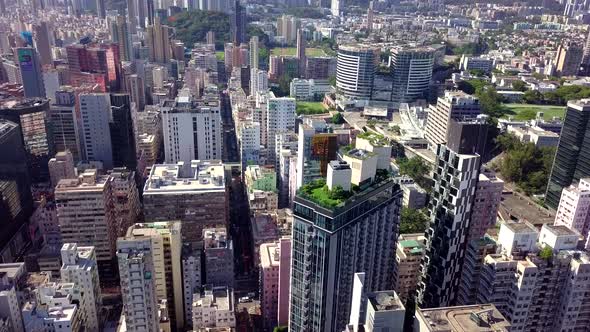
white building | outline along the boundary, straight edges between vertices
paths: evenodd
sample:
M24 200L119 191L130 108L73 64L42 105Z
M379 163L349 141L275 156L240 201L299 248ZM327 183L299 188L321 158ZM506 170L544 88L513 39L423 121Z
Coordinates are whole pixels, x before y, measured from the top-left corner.
M65 243L61 250L62 263L61 274L61 281L65 283L73 283L82 295L83 301L79 303L81 309L84 313L84 323L85 327L88 331L99 332L99 316L101 313L101 308L102 302L98 271L95 251L94 247L90 246L86 247L78 246L74 243Z
M19 300L17 296L17 286L19 282L25 275L25 263L8 263L6 264L0 264L0 316L8 318L13 332L25 332L24 328Z
M162 123L164 142L165 158L167 163L175 163L182 161L188 164L193 160L209 160L222 158L222 141L223 131L220 112L218 92L216 88L210 93L206 92L203 99L193 100L189 97L179 97L173 101L169 100L164 102L161 108Z
M109 94L101 93L92 93L90 94L82 94L79 96L80 108L80 112L82 119L82 125L83 145L85 153L85 159L91 161L101 161L106 169L111 169L113 166L113 157L109 123L110 119L110 98Z
M193 248L190 244L183 245L182 260L182 270L183 292L185 323L186 328L193 328L192 307L193 295L200 293L204 277L201 270L202 254L202 250Z
M294 130L295 126L296 110L295 98L288 98L284 97L280 98L275 97L273 93L269 91L269 97L267 102L266 117L266 142L264 142L268 152L267 160L270 164L274 164L276 161L275 149L276 139L276 135L290 130Z
M219 287L207 287L202 295L198 294L194 294L194 299L192 304L193 318L193 329L198 330L208 328L235 328L236 322L234 308L234 297L233 290L225 286Z
M590 249L590 178L582 178L578 184L574 184L569 187L563 189L559 205L556 213L555 226L562 225L581 234L584 238L584 245L586 249Z
M290 97L294 98L297 100L308 101L312 101L322 99L325 94L330 92L333 90L331 86L327 80L302 79L296 78L291 81L290 86Z
M260 159L260 153L261 145L260 136L261 138L260 132L261 128L260 123L251 121L241 122L238 128L238 139L240 146L240 159L242 162L242 167L244 167L248 164L258 164Z
M50 175L51 181L52 186L56 186L60 179L76 178L74 164L72 152L68 151L61 151L56 153L55 157L49 160L48 166Z
M252 68L250 76L250 95L255 96L259 92L263 93L267 91L269 87L268 86L268 74L266 71L255 68Z

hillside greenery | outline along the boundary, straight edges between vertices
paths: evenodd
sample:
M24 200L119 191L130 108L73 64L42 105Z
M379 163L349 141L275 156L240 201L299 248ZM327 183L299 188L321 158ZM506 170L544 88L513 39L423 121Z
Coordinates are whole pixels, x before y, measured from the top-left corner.
M194 43L201 42L205 42L207 31L214 31L216 42L216 49L222 50L225 42L229 41L230 37L230 22L229 17L226 13L207 11L194 10L192 11L184 11L168 18L167 24L176 29L176 38L182 41L187 48L191 48Z

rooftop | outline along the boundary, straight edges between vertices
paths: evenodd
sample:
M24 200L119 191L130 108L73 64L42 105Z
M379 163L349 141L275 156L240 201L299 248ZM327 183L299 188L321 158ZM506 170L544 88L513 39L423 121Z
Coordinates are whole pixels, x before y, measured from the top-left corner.
M190 165L186 165L182 162L175 164L159 164L152 167L144 188L144 195L163 194L201 193L225 191L225 170L221 161L203 161L193 160Z
M515 233L538 233L538 231L532 224L525 222L513 222L509 221L504 223L504 225Z
M375 311L396 311L405 310L404 306L395 291L380 291L368 295L368 300L371 305Z
M428 331L433 331L474 332L483 331L488 332L492 331L497 332L509 331L510 324L502 315L493 304L483 304L481 305L474 305L425 309L417 309L416 315L419 321L424 322L428 328Z
M260 245L260 265L262 268L267 267L279 266L279 248L276 242L271 243L264 243Z
M386 146L391 144L388 141L383 135L371 132L365 132L357 135L357 138L365 139L371 143L371 145L376 146Z

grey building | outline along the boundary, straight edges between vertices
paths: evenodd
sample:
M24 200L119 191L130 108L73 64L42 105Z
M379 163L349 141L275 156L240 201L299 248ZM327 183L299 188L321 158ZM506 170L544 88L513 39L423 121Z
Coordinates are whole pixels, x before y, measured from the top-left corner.
M30 47L20 47L16 49L17 60L19 65L25 97L29 98L36 97L46 98L45 87L43 81L43 75L41 69L41 63L38 55L35 49Z
M228 237L227 230L224 228L210 228L203 230L204 251L205 261L205 277L207 285L233 287L234 279L233 265L234 255L233 242Z
M400 48L392 50L389 62L392 77L393 77L391 101L397 103L410 103L420 99L426 99L432 74L435 54L435 50L430 47L421 47L419 48Z

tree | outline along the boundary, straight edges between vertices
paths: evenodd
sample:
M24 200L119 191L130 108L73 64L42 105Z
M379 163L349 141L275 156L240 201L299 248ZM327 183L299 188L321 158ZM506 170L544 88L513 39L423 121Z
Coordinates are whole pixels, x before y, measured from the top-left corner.
M476 94L478 98L483 112L491 117L496 118L500 118L505 114L506 110L501 104L502 98L497 92L493 86L486 86L480 90L476 90Z
M541 104L544 98L543 94L536 90L529 90L524 93L523 97L523 101L528 104Z
M485 71L484 71L480 69L472 69L468 71L470 72L469 73L474 76L478 77L485 76Z
M402 209L400 221L400 227L399 234L421 233L425 231L429 223L429 219L423 211L406 207Z
M528 90L527 86L525 82L521 80L517 80L512 83L512 88L517 91L520 91L524 92Z
M329 84L333 87L336 87L336 76L330 76L328 79Z
M333 115L331 120L333 124L342 124L346 121L345 120L341 112L337 112L337 113Z
M217 12L193 10L179 13L167 19L169 25L175 28L175 38L179 39L188 47L192 47L194 43L203 41L208 31L214 31L216 38L216 49L222 50L225 42L229 40L229 15Z
M273 332L288 332L288 327L286 326L278 326L273 329Z
M426 177L430 171L430 167L422 158L418 157L413 157L409 159L399 159L398 162L399 170L401 175L406 175L413 179L416 183L426 189L431 189L431 180Z

